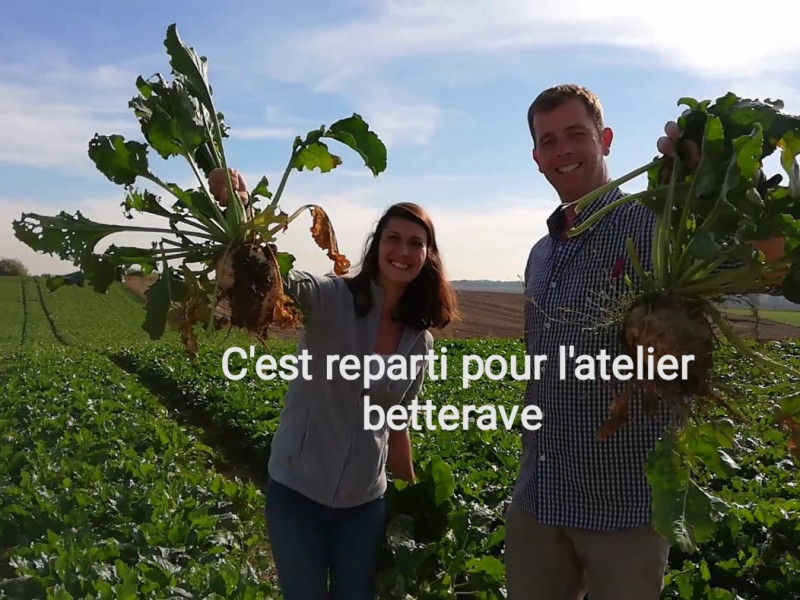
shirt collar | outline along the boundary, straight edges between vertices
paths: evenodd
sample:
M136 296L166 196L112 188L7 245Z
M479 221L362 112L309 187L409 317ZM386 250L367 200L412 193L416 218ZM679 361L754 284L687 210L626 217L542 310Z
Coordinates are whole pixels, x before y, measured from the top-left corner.
M579 213L575 217L573 223L573 228L579 225L598 210L619 198L623 194L619 188L615 188L596 199ZM549 236L553 238L559 238L561 233L564 229L566 222L562 206L558 206L550 215L547 220L547 224ZM593 224L589 229L594 228Z

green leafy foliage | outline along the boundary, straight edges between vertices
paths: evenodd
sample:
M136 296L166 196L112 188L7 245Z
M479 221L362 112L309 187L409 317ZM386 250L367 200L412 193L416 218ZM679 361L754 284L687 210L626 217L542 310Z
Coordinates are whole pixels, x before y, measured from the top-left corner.
M156 344L130 318L143 304L116 283L101 297L88 288L66 287L57 295L38 294L45 280L9 278L0 281L0 421L0 484L6 492L0 498L0 579L8 597L43 597L42 586L63 586L75 597L166 597L170 594L206 598L278 598L263 574L272 572L264 549L263 496L246 483L222 477L211 468L212 451L196 441L202 432L181 430L173 419L203 415L210 444L236 459L238 467L263 478L288 383L282 380L264 381L252 375L234 382L221 373L221 352L234 344L247 349L250 339L238 332L216 333L190 362L173 332ZM800 588L800 483L796 466L785 454L790 433L771 426L775 401L797 384L724 346L717 349L716 372L728 386L726 400L737 399L745 421L732 423L721 406L694 431L669 432L657 447L659 468L649 475L654 494L686 495L687 517L680 510L657 515L689 543L672 547L662 598L689 600L787 600ZM478 430L473 421L469 429L410 431L418 480L413 486L393 479L389 487L389 521L380 573L381 598L504 598L505 511L519 468L520 430ZM456 369L464 355L519 357L525 352L521 342L494 340L438 340L448 348L448 379L427 379L420 401L457 406L490 404L510 408L523 402L525 381L482 379L463 390ZM765 344L761 352L800 366L800 345L795 342ZM255 351L278 356L296 351L295 342L274 340ZM4 545L3 541L22 535L26 544Z
M800 192L797 181L800 146L800 117L783 113L783 102L750 100L728 93L715 101L681 98L678 103L687 107L676 121L681 132L675 144L678 160L660 157L574 202L578 212L607 191L645 172L649 183L645 191L623 197L596 212L569 233L574 237L586 231L597 221L622 206L637 201L655 213L655 227L652 234L652 265L641 265L631 240L628 244L629 257L636 266L639 280L626 300L631 307L654 299L677 306L691 306L739 353L763 367L800 382L800 371L782 358L769 357L737 337L714 304L725 297L770 291L777 283L786 299L800 303ZM730 398L722 421L710 421L706 408L717 401L717 390L710 381L685 394L692 407L680 430L669 430L647 460L647 474L654 493L654 520L658 528L670 540L688 551L711 539L725 507L694 475L701 466L722 479L730 477L734 463L724 450L732 448L735 428L732 418L743 410L741 399ZM787 391L772 409L773 425L792 431L800 425L800 411L796 391ZM666 347L672 355L694 354L691 339L667 340L671 331L649 338L647 345ZM780 164L788 178L788 185L780 186L781 176L766 178L763 160L780 149ZM629 321L630 312L616 310L625 339L641 333L642 327ZM699 163L690 165L690 142L700 151ZM789 442L788 447L800 461L800 448ZM772 256L768 243L783 250ZM687 329L687 335L697 337L699 332Z
M133 185L139 177L150 177L146 145L135 141L125 141L123 137L119 135L102 136L96 135L89 143L89 156L99 171L105 175L111 182L121 185Z
M320 142L315 142L304 147L297 152L294 162L295 168L300 171L304 169L311 170L318 169L323 173L327 173L340 165L341 161L339 157L331 154L326 145Z
M684 97L678 102L688 107L677 121L682 133L676 144L679 157L687 157L685 146L690 140L701 150L700 161L693 172L681 161L668 161L661 157L575 202L576 210L581 210L604 192L644 172L648 175L648 190L622 198L609 210L593 215L571 232L571 236L579 235L611 210L633 201L641 202L655 211L658 217L653 246L652 280L647 291L664 291L704 298L716 298L723 294L765 291L771 283L770 274L795 264L800 256L800 196L796 185L797 157L800 153L800 118L782 113L783 103L742 99L730 92L713 103ZM789 186L781 186L763 175L763 161L779 147L781 151L781 164L789 178ZM776 237L786 238L785 255L779 260L766 264L753 243ZM721 263L729 259L739 260L740 267L716 271Z
M0 261L0 276L26 276L29 274L28 270L23 263L19 259L9 258L2 258Z
M12 598L52 597L53 590L60 590L61 597L159 598L164 597L274 598L272 584L258 577L256 566L262 532L256 529L261 510L260 495L253 485L227 480L213 470L214 452L182 431L151 394L109 361L94 353L55 348L0 357L4 393L0 414L4 434L0 443L0 481L4 491L0 505L0 596Z
M735 384L731 390L749 410L749 422L735 430L722 411L697 431L674 432L665 437L650 460L661 469L649 474L654 494L680 497L680 509L655 515L679 540L671 552L664 597L690 599L736 598L776 600L789 597L800 584L800 560L795 549L800 531L800 491L796 470L784 454L788 434L774 430L769 423L769 406L778 377L741 358L730 349L719 350L719 375ZM390 481L388 526L379 576L382 599L449 598L457 593L469 598L498 599L505 597L505 570L503 561L505 509L519 468L519 431L482 431L473 424L468 430L411 430L418 480L413 486L397 480ZM220 371L220 352L207 344L192 367L177 348L158 347L123 350L118 356L126 368L193 410L208 411L217 427L225 427L254 470L268 460L269 447L279 419L286 382L278 380L268 382L252 377L230 382ZM420 401L431 400L435 406L491 403L509 408L523 401L524 381L481 379L465 391L451 371L447 380L427 381ZM451 365L459 364L464 354L519 356L525 351L518 342L443 340ZM796 343L786 343L770 349L800 364L800 349ZM294 351L293 342L272 342L268 351L275 356ZM673 504L660 502L657 509L675 509Z
M171 325L182 327L188 347L196 342L195 326L213 328L215 321L199 318L198 306L210 306L236 295L203 275L213 272L225 255L245 243L275 244L277 235L308 210L315 220L327 220L327 214L314 204L304 205L289 216L278 207L290 173L295 170L331 171L343 163L320 139L331 139L356 152L375 176L386 169L386 147L358 113L297 138L277 191L273 195L264 176L247 195L247 210L232 185L223 140L229 136L223 115L215 108L206 59L183 42L174 23L168 27L164 44L171 68L171 81L158 73L147 79L140 76L136 79L137 96L128 102L146 143L126 139L119 134L95 135L88 145L88 157L108 180L125 188L124 213L129 220L137 213L147 213L165 219L165 227L139 227L130 225L97 223L78 213L73 216L64 211L54 216L25 213L13 223L16 237L35 251L52 254L73 263L80 271L79 286L88 283L97 293L106 293L112 283L121 281L127 268L140 267L146 272L158 271L165 282L147 304L143 327L156 339ZM197 180L197 187L186 189L161 179L151 171L150 151L154 151L163 159L184 159ZM101 252L98 245L114 234L124 232L141 232L162 236L148 248L118 248L112 244ZM224 212L210 193L205 180L214 169L223 169L228 201ZM313 232L315 240L332 257L339 256L333 228L326 222L326 239ZM56 277L47 284L52 291L77 282L71 277ZM258 204L264 198L271 202L263 208ZM188 289L180 296L170 292ZM246 288L249 282L237 284Z
M376 176L385 170L387 161L385 147L375 133L370 131L367 125L357 113L353 116L343 119L332 124L329 129L324 135L340 142L351 148L360 155L371 172Z

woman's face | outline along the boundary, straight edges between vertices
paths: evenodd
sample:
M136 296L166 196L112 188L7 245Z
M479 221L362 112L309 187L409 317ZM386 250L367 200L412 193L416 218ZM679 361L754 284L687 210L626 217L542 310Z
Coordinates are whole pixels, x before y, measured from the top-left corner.
M386 283L407 285L413 281L419 274L426 260L428 250L426 229L420 225L405 219L394 217L389 219L379 241L378 264L380 280Z

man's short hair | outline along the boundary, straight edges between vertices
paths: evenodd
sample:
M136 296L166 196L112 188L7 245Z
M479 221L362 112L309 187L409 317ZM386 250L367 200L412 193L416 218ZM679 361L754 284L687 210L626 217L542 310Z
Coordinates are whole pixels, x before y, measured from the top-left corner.
M556 108L566 101L572 99L578 99L583 103L590 117L596 125L598 133L601 133L604 127L602 106L597 96L588 88L574 84L561 84L549 88L540 93L529 107L527 115L528 125L535 145L536 137L533 124L534 116L537 112L548 111Z

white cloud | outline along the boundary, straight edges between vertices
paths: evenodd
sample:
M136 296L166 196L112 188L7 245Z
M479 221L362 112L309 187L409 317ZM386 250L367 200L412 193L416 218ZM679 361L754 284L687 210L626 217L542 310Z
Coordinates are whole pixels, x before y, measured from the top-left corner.
M397 101L389 95L384 95L357 102L360 110L373 131L380 132L381 139L388 148L407 143L418 145L427 145L435 134L437 126L442 116L442 110L432 103L421 101Z
M121 134L128 138L141 138L140 127L126 104L136 93L134 85L138 60L122 65L100 65L93 67L79 67L67 63L65 59L48 54L33 55L23 63L0 63L0 128L3 132L3 143L0 147L0 163L58 169L72 173L80 172L92 175L97 172L87 155L89 141L95 135Z
M554 5L520 0L379 0L363 4L362 17L311 32L288 29L281 35L258 36L271 52L237 50L240 72L253 74L245 56L255 56L271 75L310 85L317 92L335 92L365 118L388 146L431 144L444 120L454 117L449 109L414 91L413 69L409 84L399 84L391 67L402 59L416 59L411 68L442 57L456 57L462 69L446 81L476 84L500 71L507 76L515 67L534 69L538 48L619 48L639 66L647 59L656 67L665 65L683 73L713 79L708 98L723 84L745 95L783 97L790 112L800 112L800 92L786 73L800 62L800 40L791 29L800 21L800 4L795 0L772 3L768 42L742 13L679 0L658 12L651 3L605 2L601 8L587 0L565 0ZM43 55L24 53L26 63L0 64L0 126L3 132L0 163L82 170L95 179L99 175L86 154L87 144L95 132L141 137L137 124L127 107L136 74L164 70L164 56L158 52L146 66L143 57L125 64L78 67L52 48ZM544 220L553 207L538 205L534 199L503 193L514 188L500 184L497 192L482 195L479 207L447 206L445 198L459 197L454 190L471 176L487 178L491 175L413 175L414 185L439 202L429 206L437 226L450 278L515 279L522 272L529 248L545 231ZM345 253L357 264L368 232L386 206L409 191L408 180L396 179L377 185L355 157L345 157L346 166L336 172L361 186L346 192L326 192L326 184L292 180L282 204L289 210L312 199L328 209ZM230 131L233 137L245 140L287 139L321 123L296 118L302 102L289 95L261 107L260 119ZM52 214L68 206L98 220L121 222L120 197L74 201L61 197L58 205L18 198L1 200L0 231L10 232L10 221L24 211ZM281 239L287 250L296 252L300 266L324 273L332 264L309 236L310 219L303 215ZM71 265L32 252L10 235L0 236L0 255L20 256L35 272L72 270ZM454 185L434 192L426 184L436 181ZM130 239L147 245L152 236L140 235ZM273 192L281 173L269 174ZM247 175L252 186L260 175Z
M124 191L120 188L120 192L110 195L63 197L56 204L50 199L7 197L0 197L0 257L20 258L32 273L63 273L75 271L76 267L71 262L62 260L57 256L36 252L15 237L12 222L21 219L23 213L54 216L63 211L72 216L79 212L86 218L99 223L127 226L165 228L170 227L165 219L151 214L132 211L133 219L126 219L122 205L125 199ZM151 243L165 237L175 239L169 234L134 232L113 233L99 242L95 250L100 253L111 245L150 248ZM158 196L162 205L169 210L176 199L170 195L165 196L164 190L152 184L145 185L141 180L137 180L136 187L150 191ZM184 189L197 188L197 179L182 177L174 182Z
M517 280L524 275L524 269L531 246L547 232L546 221L554 207L528 197L507 196L498 194L480 206L469 209L455 206L435 206L430 209L449 279L462 279Z
M250 39L254 55L261 57L260 67L268 76L308 85L314 92L339 94L357 107L391 147L402 144L426 145L433 139L444 119L459 117L422 95L414 95L414 73L417 68L431 78L431 64L440 67L434 82L444 86L475 85L497 76L528 78L537 60L558 60L558 50L586 50L581 61L586 68L633 63L639 68L661 68L715 82L749 83L732 89L752 90L752 96L765 97L765 90L777 89L783 98L798 98L800 88L789 84L800 60L800 39L794 33L794 24L800 21L800 4L794 0L780 0L769 7L780 18L770 19L769 43L739 11L721 10L714 4L677 0L661 13L649 3L631 4L626 0L609 0L600 8L589 0L567 0L554 4L524 0L378 0L348 22L284 31L272 36ZM398 77L408 77L409 84L397 85Z
M722 9L718 4L679 0L657 9L650 3L633 4L626 0L610 0L600 6L589 0L565 0L551 4L526 0L445 1L441 0L385 0L367 16L334 27L288 33L280 39L273 39L274 51L268 63L271 73L296 81L304 81L324 87L344 89L347 82L378 70L397 58L424 58L456 54L495 53L502 57L508 53L546 47L607 46L653 55L660 63L686 73L715 78L737 77L744 73L756 78L794 70L800 55L800 40L793 31L800 18L800 4L794 0L779 0L769 5L768 41L764 39L764 29L753 28L753 22L739 11Z
M382 141L389 149L402 145L412 145L425 146L431 141L445 115L445 111L431 101L421 98L408 87L380 82L380 78L370 78L361 82L357 87L357 93L351 96L349 89L341 91L352 101L355 110L368 122L371 130L378 132Z
M269 122L275 123L280 122L280 123L296 125L305 123L306 122L293 116L280 106L272 104L269 104L264 107L264 118Z
M95 167L87 155L89 141L96 133L105 134L119 133L129 137L135 137L138 130L135 121L113 116L105 118L98 110L62 101L58 96L51 96L44 91L18 85L0 84L0 128L3 132L4 143L0 147L0 163L25 166L48 167L72 171L78 170L88 173L95 172Z
M240 128L234 129L232 128L229 135L233 139L259 140L268 139L284 139L293 140L297 133L294 129L277 127L251 127L249 128Z

